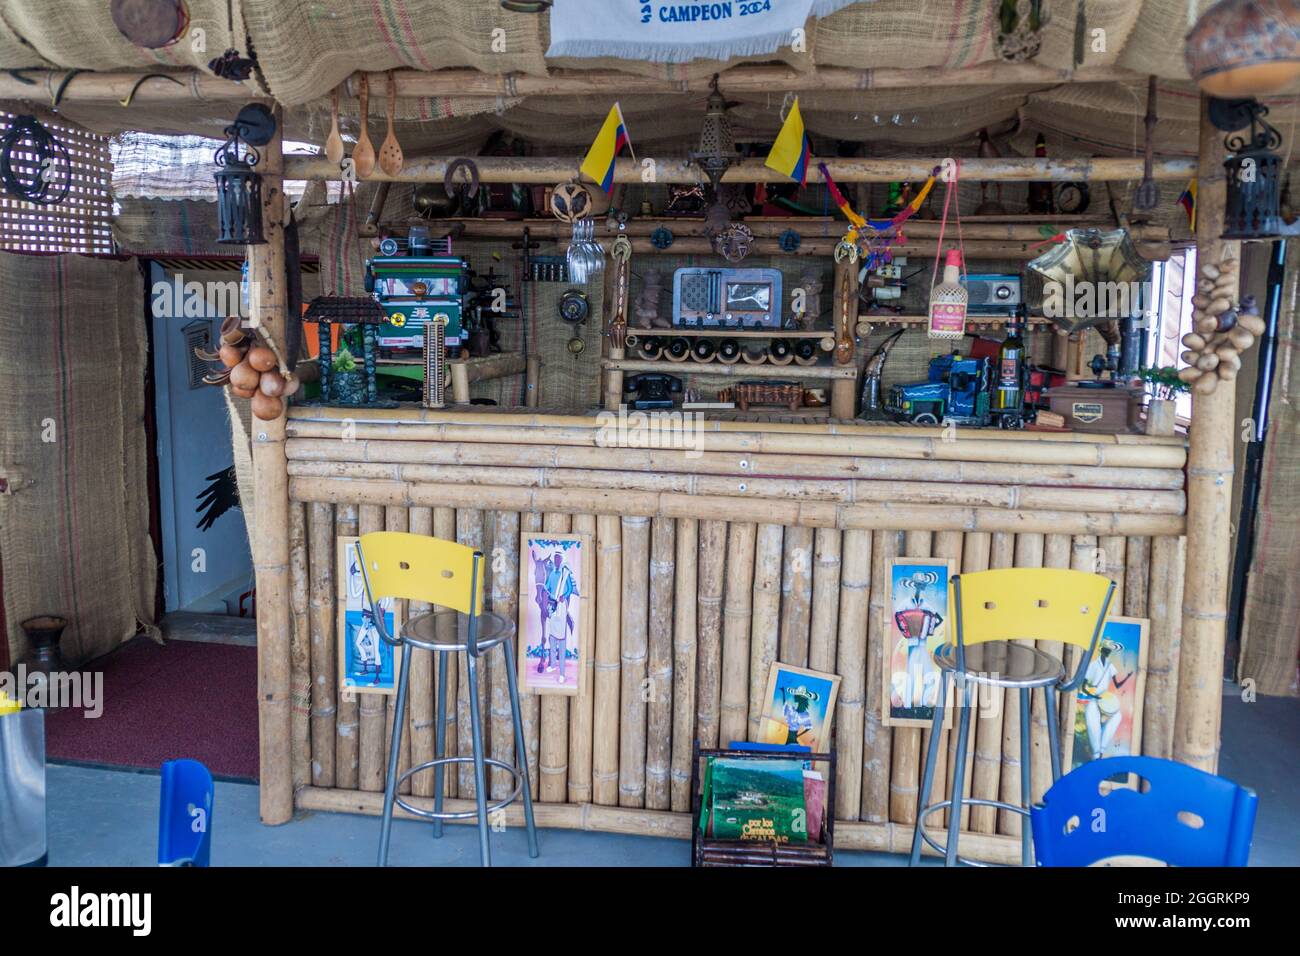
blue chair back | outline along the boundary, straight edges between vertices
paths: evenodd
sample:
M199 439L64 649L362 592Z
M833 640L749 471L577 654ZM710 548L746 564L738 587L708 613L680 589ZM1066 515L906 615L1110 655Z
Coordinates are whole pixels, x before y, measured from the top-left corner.
M158 858L159 866L209 866L214 788L212 776L203 764L190 758L163 763L161 770L161 789Z
M1257 809L1257 794L1230 781L1180 763L1151 757L1130 756L1092 760L1060 778L1030 810L1036 859L1040 866L1086 866L1116 856L1141 856L1177 866L1246 866ZM1136 775L1138 789L1104 781L1119 775Z

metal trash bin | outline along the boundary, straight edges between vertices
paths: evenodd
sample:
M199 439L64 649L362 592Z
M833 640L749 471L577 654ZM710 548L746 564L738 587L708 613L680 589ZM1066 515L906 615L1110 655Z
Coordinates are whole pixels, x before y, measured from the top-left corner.
M0 867L44 865L47 857L45 752L44 713L41 708L25 708L19 702L0 694Z

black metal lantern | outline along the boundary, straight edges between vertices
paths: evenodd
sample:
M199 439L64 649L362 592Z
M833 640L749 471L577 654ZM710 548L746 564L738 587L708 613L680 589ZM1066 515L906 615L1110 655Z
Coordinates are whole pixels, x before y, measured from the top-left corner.
M1295 228L1286 226L1280 215L1280 201L1282 161L1276 150L1281 146L1282 138L1276 129L1266 121L1268 107L1252 99L1226 100L1211 98L1209 116L1215 127L1230 133L1225 139L1225 146L1232 154L1224 163L1226 174L1225 224L1222 238L1233 240L1262 240L1295 233Z
M241 110L234 122L224 130L228 140L214 153L214 162L218 168L214 176L217 187L219 222L218 244L254 245L265 243L262 218L262 175L254 170L261 158L255 146L263 146L270 142L275 130L275 122L270 110L261 104L251 104Z

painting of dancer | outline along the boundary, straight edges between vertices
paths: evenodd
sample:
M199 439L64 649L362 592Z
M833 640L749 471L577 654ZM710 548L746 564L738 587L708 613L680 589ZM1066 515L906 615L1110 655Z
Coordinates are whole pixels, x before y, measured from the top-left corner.
M584 691L590 626L591 552L588 535L523 532L520 551L519 658L521 691L576 695Z

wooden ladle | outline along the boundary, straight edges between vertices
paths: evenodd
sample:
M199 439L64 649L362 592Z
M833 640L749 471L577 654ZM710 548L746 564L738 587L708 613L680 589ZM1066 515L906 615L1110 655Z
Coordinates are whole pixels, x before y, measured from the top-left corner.
M403 165L403 153L394 131L396 88L394 73L390 70L387 74L387 101L386 105L387 127L387 134L381 146L379 156L379 165L383 172L390 176L397 176Z
M373 172L375 164L375 151L368 134L368 114L369 96L368 79L363 72L359 81L359 98L360 126L357 142L353 152L354 171L359 178L368 178Z
M338 165L344 157L344 146L339 127L339 92L337 86L332 93L331 129L325 144L325 154L330 163Z

